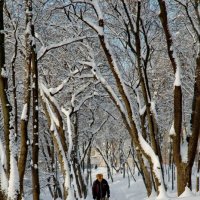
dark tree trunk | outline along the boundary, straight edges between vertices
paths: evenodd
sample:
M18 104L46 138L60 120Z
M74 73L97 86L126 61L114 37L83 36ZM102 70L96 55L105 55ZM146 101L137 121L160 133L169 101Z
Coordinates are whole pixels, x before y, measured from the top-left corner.
M32 85L33 83L32 92L32 101L33 105L32 110L33 108L33 114L32 118L33 122L33 134L32 153L32 182L33 196L33 200L39 200L40 193L39 174L38 158L39 154L39 121L38 112L39 108L38 99L38 91L39 93L38 86L38 73L37 58L37 54L35 53L36 49L36 47L34 46L32 46L32 65L31 63L32 71ZM32 24L32 34L34 37L34 28Z

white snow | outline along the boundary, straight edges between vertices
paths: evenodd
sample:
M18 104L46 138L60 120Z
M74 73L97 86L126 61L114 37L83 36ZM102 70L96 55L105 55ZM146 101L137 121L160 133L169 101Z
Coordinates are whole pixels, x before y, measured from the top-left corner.
M7 72L5 68L2 68L1 71L1 75L3 78L7 78L8 76Z
M95 175L98 173L103 173L104 178L108 181L110 188L110 196L109 200L156 200L160 199L165 200L199 200L200 198L200 194L196 194L196 195L193 193L187 188L185 192L178 198L175 192L168 192L168 196L162 196L156 197L156 193L154 191L152 194L149 198L147 197L144 184L142 180L142 177L136 173L134 175L136 182L134 181L132 177L130 177L130 187L129 187L127 175L126 178L123 178L123 174L119 173L115 173L114 176L114 180L112 183L110 179L107 179L107 173L106 168L100 167L96 169L92 169L92 176L93 182L95 179ZM91 189L91 185L89 188L89 193L86 199L87 200L91 200L92 198Z
M173 122L169 132L170 137L171 136L175 136L176 135L174 127L174 122Z
M6 164L6 158L3 144L2 143L0 138L0 161L2 165L2 166Z
M140 144L147 155L151 158L153 166L153 171L160 184L159 189L158 187L159 193L159 194L158 198L161 199L165 197L167 197L164 187L164 185L161 172L161 168L160 163L158 157L154 152L152 148L144 139L140 133L139 132L138 136Z
M154 101L151 101L151 107L150 108L152 112L153 113L155 118L157 119L156 105Z
M99 20L103 19L103 15L101 11L101 9L97 0L93 0L92 2L97 13Z
M173 51L173 56L175 60L176 64L176 70L175 77L174 86L181 86L181 65L175 49L173 47L171 48Z
M9 181L8 194L8 198L12 199L13 200L17 199L17 194L19 190L19 177L17 164L16 159L12 156L14 155L11 155L10 162L10 177Z
M37 164L34 164L34 168L37 169L38 168Z
M6 158L4 149L3 145L1 141L1 138L0 140L0 188L2 188L2 190L6 192L8 187L8 182L5 171L6 165Z
M27 104L28 103L24 104L22 112L21 119L27 121Z
M104 34L103 28L98 25L97 25L92 22L91 21L88 17L87 19L84 19L90 27L91 27L96 31L98 35L103 36Z
M180 70L180 66L178 66L176 70L175 79L174 85L176 86L180 86L181 84Z
M184 141L181 145L181 154L182 162L187 163L188 159L188 145L187 141Z
M180 198L189 197L193 198L191 197L195 195L194 194L188 187L185 187L185 191L178 197Z
M42 46L38 52L37 55L37 60L41 59L47 52L53 49L64 46L64 45L68 45L75 42L79 41L86 38L84 35L83 37L79 37L67 39L64 39L63 41L56 43L51 44L45 47L46 46Z
M146 109L146 105L144 106L142 107L144 108L139 108L139 112L141 116L145 113Z
M67 123L68 137L68 143L69 141L68 148L68 158L70 158L71 153L73 145L72 136L71 121L70 119L71 109L66 110L63 108L61 109L64 114L66 115L67 119Z

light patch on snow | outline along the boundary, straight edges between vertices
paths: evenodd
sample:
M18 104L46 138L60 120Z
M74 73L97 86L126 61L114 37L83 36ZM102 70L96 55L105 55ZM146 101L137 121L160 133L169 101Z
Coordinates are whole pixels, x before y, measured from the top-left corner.
M179 196L179 198L188 197L193 197L194 195L192 191L187 187L185 187L185 191Z

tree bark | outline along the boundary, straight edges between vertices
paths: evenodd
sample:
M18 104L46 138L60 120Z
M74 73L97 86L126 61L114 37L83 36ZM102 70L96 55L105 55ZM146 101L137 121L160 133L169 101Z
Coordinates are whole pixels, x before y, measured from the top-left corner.
M180 148L181 142L182 120L182 94L181 85L179 86L175 85L174 94L174 127L175 133L172 137L173 141L173 155L175 164L177 168L177 186L178 196L182 194L185 190L186 186L192 189L191 180L192 166L193 166L197 148L198 144L198 140L200 128L200 123L199 125L200 117L200 54L199 51L196 60L195 82L194 87L194 93L192 111L192 134L188 140L188 161L183 163L181 156ZM169 29L167 15L167 11L166 6L164 0L158 0L160 8L160 15L159 15L164 31L166 39L168 54L175 75L177 72L177 64L173 55L174 51L173 46L173 42L171 34ZM199 36L198 34L198 41L200 44Z
M61 174L62 172L65 181L64 180L63 191L63 198L66 199L68 195L68 188L65 187L65 182L69 177L68 175L69 171L67 171L66 167L69 167L69 162L68 164L67 158L66 160L67 155L63 155L63 153L66 154L68 148L66 143L65 134L63 127L62 117L54 104L47 96L43 91L42 88L40 88L41 98L42 105L45 112L46 117L48 122L49 129L52 137L54 146L58 156L58 160L60 164L61 170ZM59 119L59 127L56 127L58 126L54 124L55 128L57 132L55 134L54 130L51 130L51 126L53 122L51 120L47 107L47 102L51 105L53 110L50 112L54 112L56 115L57 119ZM65 166L66 163L68 166ZM50 107L49 109L51 109ZM68 187L70 187L69 185ZM67 162L64 162L65 161Z
M32 46L32 61L31 65L32 69L32 101L33 105L32 110L33 108L33 114L32 118L33 122L33 134L32 153L32 167L31 165L32 173L32 182L33 196L33 200L39 200L40 193L39 174L38 158L39 154L39 125L38 108L39 104L38 103L38 91L39 93L38 86L38 75L37 56L35 46ZM34 28L32 24L32 34L34 37Z
M24 100L23 115L21 118L21 125L20 123L21 129L21 137L20 152L18 164L20 183L20 199L24 198L23 197L23 184L27 157L29 140L28 142L28 125L30 112L30 108L31 88L31 72L32 52L32 39L30 29L31 31L32 17L32 1L30 0L26 0L25 2L26 16L26 22L25 43L25 49L26 53L25 58L25 64L24 68L25 72L24 85Z
M8 99L8 92L7 94L8 86L8 82L6 73L5 60L5 39L4 34L2 31L0 34L0 97L2 109L3 117L4 136L5 142L6 163L5 170L7 177L9 180L10 164L10 155L9 144L10 126L10 114L12 110L12 108L10 103ZM3 31L4 29L4 19L3 14L4 0L1 0L0 3L0 30Z

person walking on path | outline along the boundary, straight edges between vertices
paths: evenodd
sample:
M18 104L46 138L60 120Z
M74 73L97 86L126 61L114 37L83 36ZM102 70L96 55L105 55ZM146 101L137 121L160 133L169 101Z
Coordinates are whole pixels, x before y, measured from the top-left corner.
M97 178L93 183L92 189L93 199L98 200L109 200L110 195L110 191L108 183L104 178L103 180L103 174L97 174L96 177Z

